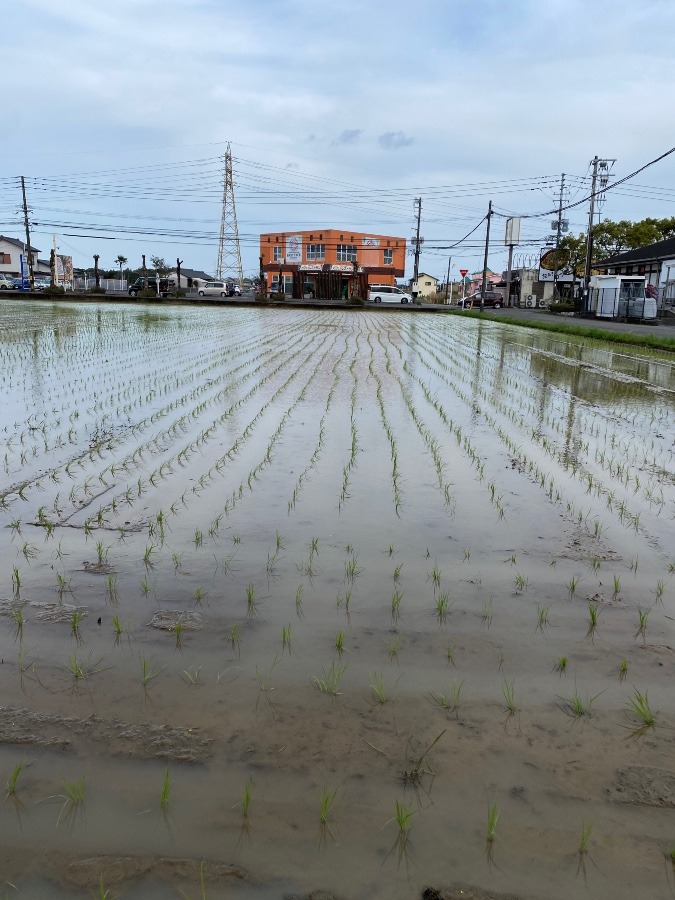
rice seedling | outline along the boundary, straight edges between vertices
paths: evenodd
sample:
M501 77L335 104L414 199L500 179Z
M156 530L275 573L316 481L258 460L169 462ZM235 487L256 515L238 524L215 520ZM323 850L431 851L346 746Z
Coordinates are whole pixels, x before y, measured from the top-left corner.
M106 577L106 600L109 604L114 605L118 602L118 594L116 584L116 578L113 574Z
M398 654L401 647L401 639L400 635L397 635L389 641L388 646L388 652L390 660L398 662Z
M156 663L146 657L140 657L141 673L141 684L145 689L154 680L159 676L164 669L164 667L158 667Z
M463 551L463 562L470 562L471 556L471 548L464 548Z
M57 799L64 800L56 822L57 828L62 821L64 821L72 825L77 817L81 818L84 813L85 791L85 776L82 776L79 780L74 782L64 781L63 786L64 793L48 799Z
M277 553L284 549L284 540L282 536L277 529L275 537L276 545L276 551Z
M593 643L596 629L598 624L599 608L597 604L592 603L588 605L589 621L588 628L586 634L586 639L590 639Z
M345 632L341 630L337 633L334 643L335 650L340 658L341 658L344 651L344 646Z
M388 554L390 557L394 555L395 549L394 547L391 543L388 548Z
M527 589L529 583L529 579L521 573L517 573L514 579L514 584L517 592L521 592Z
M182 652L183 643L182 642L182 634L184 629L184 625L183 621L179 620L171 626L170 631L174 634L175 640L175 649Z
M629 568L630 568L630 571L637 575L639 559L637 556L635 558L631 560Z
M412 827L412 820L415 813L410 805L407 805L397 799L395 802L395 809L394 816L382 827L385 827L392 822L396 823L400 835L408 835Z
M250 806L252 796L252 791L253 783L252 778L249 777L246 782L243 795L240 803L243 819L247 822L249 814Z
M29 542L24 542L21 552L24 556L27 561L31 559L36 557L38 553L38 549L34 546L28 543Z
M567 587L569 595L570 600L574 598L580 579L580 578L576 576L572 576L567 583Z
M480 614L481 625L489 629L491 625L493 616L493 601L491 596L488 601L484 605L482 610Z
M618 598L621 588L621 581L619 576L615 575L613 577L613 588L612 599L616 600Z
M332 792L326 784L323 788L319 797L319 819L320 825L325 827L332 836L328 823L331 810L339 790L339 786Z
M579 840L578 851L580 857L587 853L593 825L592 819L588 821L584 820L582 823L582 827Z
M288 648L289 655L292 651L292 644L291 625L290 623L287 625L282 627L282 653Z
M665 585L663 580L658 580L654 591L656 603L662 603L665 589Z
M435 602L435 614L438 619L439 627L445 626L446 624L450 605L449 596L447 592L439 594Z
M140 585L141 593L143 597L148 597L150 592L151 588L150 584L147 579L141 579Z
M594 555L591 562L593 571L597 573L601 566L601 557L598 555Z
M393 574L393 578L395 582L399 582L401 573L403 567L403 563L399 563L395 568Z
M626 679L628 670L628 661L624 658L622 658L619 664L619 681L623 683Z
M80 624L85 614L82 610L74 610L70 618L70 626L72 635L78 644L83 644L83 639L80 630Z
M568 657L563 655L557 658L554 664L553 671L557 671L561 676L567 672L568 662Z
M274 707L269 696L274 689L272 683L272 679L274 671L278 662L278 657L275 658L269 670L265 671L256 666L256 673L255 677L258 687L258 695L255 707L257 713L260 700L263 696L274 712Z
M642 693L635 687L632 694L625 703L626 714L635 718L642 723L635 728L631 729L630 734L633 737L642 737L652 728L656 726L657 714L652 712L648 697L648 691Z
M382 705L386 704L391 699L384 684L382 673L373 672L371 675L371 682L369 683L374 701Z
M201 674L201 666L194 667L194 666L182 671L180 678L186 683L191 686L197 686L202 684Z
M171 786L171 778L169 766L167 764L163 778L159 796L159 801L160 807L164 812L168 810L170 802Z
M25 622L22 607L15 607L11 609L10 616L14 623L14 639L21 642L23 638L23 630Z
M434 567L431 571L427 573L427 580L431 581L435 592L440 586L442 576L441 571L436 562Z
M195 529L194 541L195 549L199 548L203 546L203 533L199 528Z
M241 539L240 535L236 534L232 536L232 542L235 546L236 545L241 543Z
M356 578L363 572L363 568L358 566L357 562L357 558L354 556L344 562L344 570L345 574L344 579L346 584L353 584Z
M638 618L638 628L634 636L637 637L641 636L643 641L643 645L646 644L646 637L647 621L651 608L647 609L643 609L640 605L637 606Z
M403 591L398 588L392 593L391 604L391 617L394 624L400 620L400 608L403 597Z
M502 691L505 703L507 714L507 718L514 716L518 710L518 708L515 697L515 681L508 682L505 678L502 684Z
M12 575L13 595L15 599L19 599L20 595L21 581L20 572L17 566L13 566Z
M486 844L492 844L496 837L496 830L500 814L496 798L491 804L488 800L486 831Z
M241 631L241 627L239 624L235 624L230 627L229 639L232 650L236 649L239 657L240 657Z
M538 603L536 608L537 612L537 623L536 630L543 631L550 625L549 616L550 606L542 606Z
M329 669L323 671L323 679L316 676L312 676L311 683L319 692L334 697L340 695L340 684L345 672L347 668L347 663L338 667L334 662Z
M246 589L247 609L246 614L248 618L252 618L258 616L258 606L255 595L255 589L252 584L248 584Z
M26 761L22 761L14 765L6 782L6 798L15 797L17 790L18 781L23 771L29 765Z
M594 702L601 693L590 696L584 701L576 690L575 693L569 697L559 697L560 701L559 708L569 717L578 719L584 716L592 716L592 707Z

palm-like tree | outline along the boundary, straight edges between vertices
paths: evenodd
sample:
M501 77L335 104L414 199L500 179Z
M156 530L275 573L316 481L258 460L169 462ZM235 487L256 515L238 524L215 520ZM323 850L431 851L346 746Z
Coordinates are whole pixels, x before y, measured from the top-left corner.
M120 284L122 281L122 270L123 266L125 266L127 262L127 258L120 254L115 260L118 265L120 269Z

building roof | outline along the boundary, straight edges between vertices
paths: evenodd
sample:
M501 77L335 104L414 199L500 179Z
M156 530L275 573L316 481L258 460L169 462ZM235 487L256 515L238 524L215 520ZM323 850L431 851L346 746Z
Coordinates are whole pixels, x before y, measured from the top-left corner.
M200 270L194 270L187 268L181 267L181 276L188 278L196 278L208 281L214 280L213 276L206 273ZM171 271L175 273L176 271L175 266Z
M604 268L645 262L656 261L675 256L675 238L670 238L644 247L633 249L617 255L601 260L594 264L595 267Z
M428 278L430 278L436 281L440 281L437 277L424 272L419 272L418 275L418 280L423 277Z
M0 234L0 240L15 246L22 249L25 247L25 241L14 238L8 237ZM36 253L41 252L36 248L31 246L29 251Z

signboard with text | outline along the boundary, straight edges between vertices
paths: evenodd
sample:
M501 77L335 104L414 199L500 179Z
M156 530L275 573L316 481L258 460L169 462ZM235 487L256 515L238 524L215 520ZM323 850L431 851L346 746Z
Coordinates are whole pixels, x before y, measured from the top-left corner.
M285 256L287 264L298 264L302 262L302 235L286 236L286 252Z

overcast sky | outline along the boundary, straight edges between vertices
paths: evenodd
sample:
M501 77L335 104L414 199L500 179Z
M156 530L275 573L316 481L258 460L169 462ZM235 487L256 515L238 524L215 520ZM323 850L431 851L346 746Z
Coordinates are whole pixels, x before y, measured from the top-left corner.
M91 265L94 252L106 268L121 254L139 266L141 253L214 272L221 211L221 156L230 141L234 158L237 211L245 275L256 272L260 231L335 227L410 237L414 228L414 197L422 197L423 270L443 278L452 255L452 274L481 267L484 222L463 245L448 249L481 222L491 199L500 214L541 213L557 206L560 174L568 176L570 202L585 197L591 157L616 158L611 175L621 178L675 145L673 121L675 4L670 0L417 0L412 2L285 0L17 0L3 42L4 108L0 138L0 233L22 236L20 174L25 176L35 243L46 257L56 232L59 252L73 255L75 265ZM601 212L610 219L675 216L675 154L608 195ZM550 230L551 216L526 220L516 258L535 252ZM497 271L505 267L504 218L494 217L489 265ZM567 213L573 232L585 229L586 204Z

